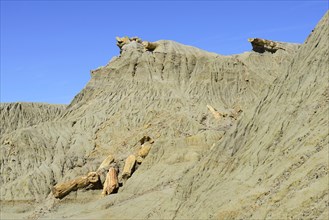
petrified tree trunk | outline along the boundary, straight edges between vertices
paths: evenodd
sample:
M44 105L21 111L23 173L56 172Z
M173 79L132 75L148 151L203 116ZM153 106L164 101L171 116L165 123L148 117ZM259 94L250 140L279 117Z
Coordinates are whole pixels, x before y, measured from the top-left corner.
M124 37L120 38L121 37L116 37L117 42L117 46L120 48L120 51L123 46L124 45L130 42L130 39L128 37Z
M135 155L131 155L126 159L122 175L122 177L124 180L125 181L130 177L132 173L136 162L136 158Z
M158 45L158 44L152 42L144 41L143 40L142 44L146 50L150 51L154 51Z
M248 40L252 45L253 49L255 52L264 53L266 51L268 51L272 53L276 52L279 48L278 49L277 44L276 42L264 39L256 38L249 38Z
M104 184L103 187L102 195L108 195L115 191L119 188L119 185L117 173L117 169L113 167L111 167L108 173Z
M72 191L74 191L78 189L87 187L88 186L91 184L96 183L99 181L99 177L96 172L91 172L86 176L82 176L70 181L55 185L52 189L52 192L55 198L62 198L69 194Z
M136 160L138 164L139 163L142 163L143 159L147 156L151 148L151 144L148 142L144 144L143 144L141 148L139 149Z
M145 145L144 143L138 152L138 156L140 156L144 158L147 156L151 148L151 144L149 143L145 143Z
M110 164L113 162L114 162L114 158L111 154L105 159L104 160L99 167L96 172L97 172L105 168L108 169L109 169Z
M209 110L213 115L216 119L219 119L224 115L222 114L213 108L212 106L208 105L207 106L207 107Z

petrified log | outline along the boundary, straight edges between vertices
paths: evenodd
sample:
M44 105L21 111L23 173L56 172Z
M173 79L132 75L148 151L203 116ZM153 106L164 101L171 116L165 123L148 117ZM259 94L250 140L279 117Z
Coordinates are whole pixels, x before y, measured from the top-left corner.
M113 162L114 162L114 157L111 155L110 155L105 159L104 160L99 167L96 172L97 172L105 168L108 169L109 169L110 164Z
M116 37L117 43L117 45L120 49L121 50L124 45L129 43L133 41L137 41L136 42L141 44L142 42L142 40L138 37L134 37L130 38L126 36L124 37Z
M127 180L131 175L134 170L135 162L136 164L136 159L135 155L131 155L126 159L125 164L123 169L122 178L125 180Z
M142 44L147 51L154 51L158 45L158 44L152 42L144 41L143 40Z
M86 176L82 176L70 181L55 185L52 189L52 192L55 198L62 198L69 194L72 191L74 191L78 189L87 187L88 186L91 184L96 183L99 181L99 177L96 172L91 172Z
M222 116L226 116L222 114L213 108L212 106L208 105L207 106L207 107L209 110L213 115L216 119L220 119Z
M130 41L129 37L125 36L126 37L123 37L119 38L121 37L116 37L117 43L117 45L120 49L120 51L122 47L126 44L130 42Z
M153 139L148 136L142 136L144 137L139 140L139 141L141 145L142 145L147 142L153 143L155 141L151 140Z
M139 37L135 36L136 37L131 37L130 40L132 41L136 41L138 43L142 43L142 41Z
M149 142L147 142L143 144L139 150L137 154L136 161L138 164L142 163L144 159L148 154L151 148L151 143Z
M111 193L116 191L119 187L118 177L117 175L118 171L117 168L111 167L109 170L104 184L103 187L102 195L107 195L111 194Z
M137 164L141 164L143 161L145 159L140 156L137 156L136 159Z
M264 53L266 51L268 51L272 53L276 52L279 48L280 49L282 48L278 47L277 43L273 41L264 39L256 38L249 38L248 40L252 45L253 49L255 52Z
M151 148L151 144L149 143L144 143L141 147L139 151L138 152L138 156L143 157L141 158L145 158L148 154Z
M249 38L248 41L252 44L253 50L254 51L259 53L263 53L266 51L273 53L274 53L278 50L284 50L282 51L292 52L297 50L300 46L299 44L295 44L283 42L269 40L258 38Z

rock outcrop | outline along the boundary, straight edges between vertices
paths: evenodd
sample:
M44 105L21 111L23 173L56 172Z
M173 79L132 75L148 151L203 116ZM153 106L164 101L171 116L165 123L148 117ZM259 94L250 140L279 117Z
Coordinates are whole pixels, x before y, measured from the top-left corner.
M119 219L266 219L328 218L328 132L329 95L328 78L328 12L302 46L260 43L265 53L247 52L239 55L223 56L171 41L162 40L154 42L156 46L151 52L146 50L141 39L133 38L117 39L121 53L106 65L92 72L92 80L54 120L40 122L31 127L15 128L2 134L0 150L1 176L0 175L2 216L18 217L35 216L33 211L41 204L51 200L51 188L75 179L93 171L105 170L106 175L101 182L106 181L105 193L110 195L100 198L102 187L96 190L74 189L71 193L53 205L39 217L56 219L60 218ZM120 184L120 174L125 181L117 190L115 173ZM20 205L13 205L12 201L20 201ZM117 169L111 169L114 160Z

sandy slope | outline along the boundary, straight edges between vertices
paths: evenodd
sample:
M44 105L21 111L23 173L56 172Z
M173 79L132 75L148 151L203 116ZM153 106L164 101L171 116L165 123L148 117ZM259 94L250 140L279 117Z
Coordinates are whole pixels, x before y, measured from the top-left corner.
M240 218L326 218L328 214L328 107L329 97L328 74L328 12L304 44L288 51L280 50L272 54L251 52L232 56L222 56L170 41L158 41L159 46L152 52L145 52L133 43L124 48L120 56L113 58L107 65L92 72L92 79L55 121L47 121L25 129L4 133L1 139L1 195L2 217L67 218L161 219ZM48 196L52 185L75 177L96 169L104 158L110 153L114 155L121 169L126 157L138 149L138 142L145 134L155 140L149 155L133 175L115 194L100 199L100 190L78 190L60 201ZM217 120L207 109L207 103L228 116ZM230 117L238 108L243 111Z

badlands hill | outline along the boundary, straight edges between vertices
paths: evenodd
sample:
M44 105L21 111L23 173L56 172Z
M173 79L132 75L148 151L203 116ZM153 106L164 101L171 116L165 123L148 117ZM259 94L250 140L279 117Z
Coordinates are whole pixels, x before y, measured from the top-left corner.
M1 218L59 219L63 218L82 219L261 219L313 218L329 219L328 165L329 120L328 31L329 13L327 12L310 35L302 45L255 39L249 39L255 51L230 56L223 56L171 41L143 42L137 38L117 38L121 53L105 66L91 72L91 80L68 106L56 106L33 104L1 104L1 152L0 156L1 172ZM112 194L101 197L104 174L99 175L100 186L89 184L57 198L55 191L59 186L98 170L103 161L109 162L118 169L119 189ZM151 149L142 161L138 161L129 179L123 177L125 162L129 155L136 155L146 143Z
M1 122L0 127L1 131L0 135L14 131L21 128L30 127L46 121L52 120L63 113L65 109L66 105L54 105L39 103L26 103L0 103L0 116Z

